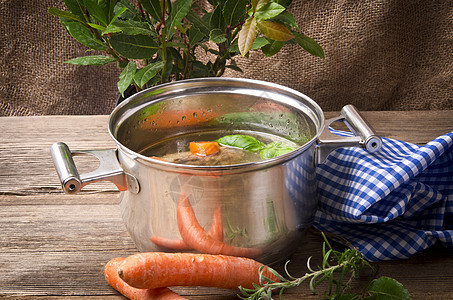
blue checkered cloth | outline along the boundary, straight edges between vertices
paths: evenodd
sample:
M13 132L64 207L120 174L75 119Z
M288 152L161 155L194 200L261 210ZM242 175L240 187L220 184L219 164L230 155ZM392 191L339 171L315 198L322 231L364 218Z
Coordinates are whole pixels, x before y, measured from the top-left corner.
M341 148L330 154L324 163L318 165L317 172L319 202L313 225L316 229L339 236L360 250L368 261L376 261L406 258L439 242L453 250L453 131L435 139L424 146L420 146L388 138L383 138L383 146L379 152L371 154L360 148ZM347 133L333 130L332 132L339 135L350 135Z

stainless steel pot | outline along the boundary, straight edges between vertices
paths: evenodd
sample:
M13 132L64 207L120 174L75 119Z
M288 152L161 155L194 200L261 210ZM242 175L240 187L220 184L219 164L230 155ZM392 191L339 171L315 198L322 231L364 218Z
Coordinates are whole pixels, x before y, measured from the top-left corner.
M71 151L64 143L55 143L50 150L65 193L78 193L83 186L96 181L104 180L113 181L121 192L120 208L126 228L140 251L195 251L230 254L228 249L245 248L259 249L253 255L255 259L270 264L282 261L294 252L305 231L311 224L317 206L315 168L333 149L349 146L363 147L372 153L381 147L381 140L353 106L347 106L343 108L339 117L325 121L321 108L310 98L294 90L275 84L254 80L222 78L207 78L181 81L162 85L142 91L127 99L113 110L109 119L109 132L117 145L116 149L86 151ZM296 150L282 156L262 161L228 166L199 166L175 164L150 158L141 154L148 146L167 138L189 133L210 131L219 129L230 131L252 130L284 137L302 145ZM183 191L187 196L196 218L195 222L208 232L216 212L220 209L222 236L217 243L227 245L222 248L197 247L196 241L182 241L177 215L178 202ZM78 174L71 155L92 154L100 159L100 168L87 174ZM336 121L344 121L354 133L355 137L340 137L330 133L327 126ZM175 242L173 245L157 243L153 237Z

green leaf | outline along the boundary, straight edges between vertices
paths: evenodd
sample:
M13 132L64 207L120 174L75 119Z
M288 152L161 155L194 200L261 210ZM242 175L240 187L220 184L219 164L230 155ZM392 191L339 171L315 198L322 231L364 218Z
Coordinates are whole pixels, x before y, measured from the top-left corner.
M251 12L252 14L256 12L259 9L271 1L269 0L252 0L251 2L252 8Z
M297 23L294 17L290 12L286 11L283 12L274 18L274 20L276 20L290 27L298 29L299 28Z
M161 21L162 17L162 12L161 1L159 0L141 0L140 2L145 10L151 17L153 19L156 21Z
M273 2L270 2L261 7L256 11L255 16L257 19L264 20L272 18L277 16L287 9L283 6Z
M227 26L233 26L238 24L242 21L245 16L246 11L246 7L249 2L249 0L227 0L224 5L223 8L223 15Z
M191 63L192 65L192 69L191 78L201 78L206 77L209 75L209 71L207 66L201 62L199 61L192 61Z
M167 46L168 49L174 49L171 47L182 48L186 48L186 45L184 43L180 42L179 43L177 42L167 42L166 46Z
M311 54L315 56L317 56L321 58L325 58L323 50L321 47L317 42L301 33L295 32L293 32L295 42L297 43L304 49Z
M251 14L253 10L254 13L256 10L257 5L258 1L259 0L251 0L251 8L250 12Z
M170 77L173 67L173 58L171 48L167 48L166 55L167 53L166 57L165 72L164 74L161 74L162 81L164 82ZM162 57L162 54L159 55ZM162 52L161 50L160 52Z
M262 37L257 37L252 45L251 49L254 50L255 50L259 49L268 44L269 44L269 42L266 38Z
M406 288L402 284L396 280L388 277L383 276L379 278L372 281L369 287L368 291L372 296L375 295L377 300L395 299L396 300L410 300L410 295Z
M287 8L289 7L292 2L292 0L272 0L275 2Z
M242 56L245 56L250 50L256 38L257 34L257 22L255 18L249 18L243 25L239 33L238 38L238 44L239 50Z
M85 5L83 0L63 0L64 3L70 12L84 20L86 20L84 10Z
M121 10L124 8L128 9L122 13L119 17L124 20L132 20L132 19L136 20L136 21L141 19L140 14L133 4L127 0L121 0L115 5L114 10L115 14L116 14Z
M119 92L120 92L123 97L124 97L124 92L131 84L133 79L136 72L136 63L132 61L130 61L124 69L120 75L119 78L120 79L117 84Z
M48 9L48 13L57 17L70 19L73 20L86 24L87 23L78 16L70 12L57 9L58 8L51 7Z
M202 32L195 27L191 27L188 31L189 45L192 47L203 39L205 36Z
M97 0L84 0L84 3L89 15L99 22L100 24L104 26L104 27L108 25L107 17L102 7L98 2Z
M94 55L92 56L87 56L79 57L66 61L65 63L80 65L104 65L113 62L117 61L118 60L112 57L100 55Z
M162 70L164 63L161 61L157 61L159 62L152 63L137 71L134 76L134 80L137 85L141 88L151 79L160 71Z
M297 148L286 145L281 142L273 142L269 144L268 143L264 149L260 151L260 157L263 159L267 159L277 157L293 151Z
M256 50L261 48L266 45L270 43L269 42L266 38L262 37L256 37L250 49L252 50ZM232 44L229 46L228 51L232 53L233 56L234 54L234 52L240 52L239 50L238 43L236 42Z
M222 8L219 4L214 10L211 16L210 17L209 25L211 29L219 29L223 31L225 27L225 23L222 12Z
M114 24L109 24L102 32L101 34L104 35L115 33L124 33L130 35L135 35L128 32L125 32L121 27Z
M121 32L126 35L142 35L157 36L155 32L151 30L147 23L131 20L117 20L112 24L108 25L106 29L101 33L104 35L110 33L116 33Z
M167 47L167 49L170 53L176 64L177 63L182 63L183 58L180 52L177 48L185 48L185 45L183 44L181 44L177 46L179 47L174 46L170 47ZM173 43L168 43L171 44Z
M101 41L94 36L90 30L81 23L72 21L62 21L61 22L71 36L79 42L92 49L97 50L106 50L107 46Z
M226 41L227 39L226 34L224 34L222 30L215 28L217 29L213 29L210 34L209 39L210 40L215 43L218 44L219 44Z
M151 37L144 35L128 35L120 34L114 36L110 38L110 43L114 50L123 56L132 59L147 59L151 58L156 53L158 49L158 45Z
M115 13L115 7L118 1L119 0L107 0L106 3L105 11L108 19L109 23L113 22L119 15L118 16L114 15Z
M194 28L195 28L202 33L207 37L208 37L210 33L210 29L208 24L194 12L191 9L186 16L187 20L192 23L192 25L191 29Z
M281 41L275 41L271 40L269 43L261 48L262 51L266 57L270 57L274 55L280 51L283 46L285 42Z
M228 47L228 51L232 54L236 52L240 52L239 49L238 45L238 41L237 39Z
M238 135L229 135L222 137L217 140L216 140L219 144L229 146L240 148L251 152L256 152L261 150L265 148L265 146L262 142L251 136L246 135L242 135L236 134Z
M176 0L176 1L173 5L170 15L166 22L167 29L166 33L166 37L170 39L173 35L177 26L181 24L182 19L187 15L190 9L192 2L192 0Z
M95 23L88 23L88 25L92 28L102 31L105 30L106 27Z
M288 29L284 26L278 23L270 21L264 20L258 20L257 23L258 28L263 35L272 40L279 41L286 41L291 39L294 37L290 30Z
M110 21L110 25L111 24L118 18L126 11L129 10L125 7L121 7L112 18Z

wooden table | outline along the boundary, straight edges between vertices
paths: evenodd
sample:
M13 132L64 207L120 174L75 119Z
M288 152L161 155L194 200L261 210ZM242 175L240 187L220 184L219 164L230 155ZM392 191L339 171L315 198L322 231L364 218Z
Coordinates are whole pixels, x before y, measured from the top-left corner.
M118 205L119 195L114 185L109 183L98 183L87 186L79 195L67 195L62 192L51 160L49 148L55 142L64 141L74 150L111 148L115 146L107 132L107 116L43 116L39 117L0 117L0 297L35 299L40 296L55 299L86 297L104 299L121 299L120 295L105 282L103 275L103 267L111 258L133 254L137 251L122 222ZM396 279L406 286L414 299L453 299L453 252L440 248L433 248L418 254L409 259L378 263L380 276L388 276ZM419 144L423 144L442 134L453 131L453 111L420 111L416 112L363 112L367 119L380 135ZM313 230L291 260L291 268L297 273L305 272L305 262L310 255L319 262L322 238ZM234 299L236 292L209 288L190 288L173 289L190 299ZM320 295L312 295L306 284L286 291L283 299L319 299L324 291L319 289ZM94 164L90 157L76 160L82 172ZM337 116L337 113L326 113L327 117Z

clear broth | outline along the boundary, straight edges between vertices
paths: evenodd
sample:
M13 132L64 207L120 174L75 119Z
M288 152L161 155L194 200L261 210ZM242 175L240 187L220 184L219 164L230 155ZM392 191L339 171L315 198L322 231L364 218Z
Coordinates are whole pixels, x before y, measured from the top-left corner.
M252 152L233 147L221 146L220 154L216 154L206 157L199 157L190 153L189 148L190 142L214 141L226 135L239 134L251 136L266 144L273 142L281 142L286 145L297 148L299 145L289 140L276 135L253 131L228 131L214 131L190 133L165 139L148 147L139 152L144 156L155 157L174 163L190 165L227 165L248 163L262 160L258 152Z

